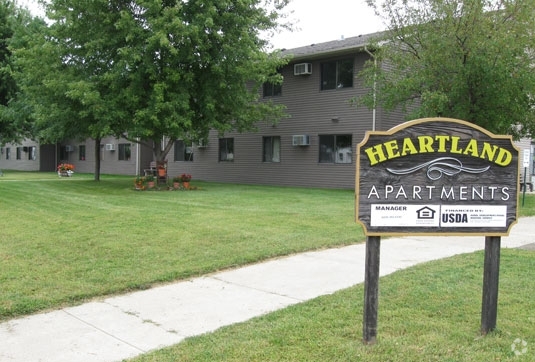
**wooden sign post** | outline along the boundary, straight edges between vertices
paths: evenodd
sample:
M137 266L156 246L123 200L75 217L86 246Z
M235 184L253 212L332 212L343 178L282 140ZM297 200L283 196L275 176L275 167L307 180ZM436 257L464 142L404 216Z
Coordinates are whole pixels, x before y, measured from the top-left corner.
M481 331L484 335L496 327L499 268L499 257L501 236L507 235L517 219L517 206L519 186L519 156L510 136L497 136L480 127L465 121L445 118L426 118L405 123L386 132L367 132L364 140L358 145L356 179L356 219L363 227L367 237L366 250L365 299L363 329L363 339L365 343L375 343L377 334L378 287L380 255L380 237L384 235L478 235L485 236L485 255Z

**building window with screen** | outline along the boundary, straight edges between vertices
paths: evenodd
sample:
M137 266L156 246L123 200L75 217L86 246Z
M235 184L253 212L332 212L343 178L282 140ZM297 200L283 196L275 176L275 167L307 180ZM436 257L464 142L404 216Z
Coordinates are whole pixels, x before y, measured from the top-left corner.
M263 137L263 162L280 162L280 147L281 143L280 140L280 136L269 136L267 137Z
M131 158L131 144L129 143L123 143L118 145L118 160L123 161L129 161Z
M234 138L220 138L219 141L219 161L224 162L232 162L234 159Z
M174 160L177 161L193 161L193 156L194 156L193 152L192 143L191 142L186 144L183 140L176 140L174 146Z
M319 135L319 163L352 163L352 135Z
M86 147L85 145L81 145L78 147L79 151L79 160L81 161L85 161L86 159Z
M263 96L266 97L281 96L282 94L282 85L280 84L276 84L269 82L267 82L263 84Z
M59 147L59 160L62 161L68 161L69 159L69 152L67 151L67 147L64 145L63 145Z
M32 146L28 147L28 160L35 161L37 157L36 156L36 148L35 146Z
M336 61L321 63L321 90L326 90L339 89L344 88L353 87L353 69L354 67L352 59L345 59Z

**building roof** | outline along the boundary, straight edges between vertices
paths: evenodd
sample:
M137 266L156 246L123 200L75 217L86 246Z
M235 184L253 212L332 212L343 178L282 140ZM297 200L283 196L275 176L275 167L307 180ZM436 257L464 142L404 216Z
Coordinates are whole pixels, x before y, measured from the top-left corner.
M336 55L362 49L367 45L369 45L373 40L382 36L386 32L378 32L336 40L332 41L309 45L291 49L285 49L281 50L281 55L291 57L293 61L301 61L307 59L311 59L328 56L329 55Z

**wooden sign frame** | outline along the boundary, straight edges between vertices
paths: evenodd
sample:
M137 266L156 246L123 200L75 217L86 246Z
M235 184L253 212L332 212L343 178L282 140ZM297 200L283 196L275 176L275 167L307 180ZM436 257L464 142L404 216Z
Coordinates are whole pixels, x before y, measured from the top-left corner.
M501 236L506 236L518 218L519 168L519 149L513 144L511 136L498 136L478 126L465 121L448 118L424 118L404 123L386 132L367 132L364 140L358 145L355 194L356 200L356 221L362 224L367 237L366 244L363 327L363 343L375 344L377 335L381 235L485 235L485 251L481 321L481 333L485 335L496 327Z
M358 145L356 176L356 220L362 225L367 236L408 235L465 235L506 236L518 219L519 161L519 149L513 144L511 136L498 136L472 123L450 118L423 118L404 123L385 132L367 132L364 140Z

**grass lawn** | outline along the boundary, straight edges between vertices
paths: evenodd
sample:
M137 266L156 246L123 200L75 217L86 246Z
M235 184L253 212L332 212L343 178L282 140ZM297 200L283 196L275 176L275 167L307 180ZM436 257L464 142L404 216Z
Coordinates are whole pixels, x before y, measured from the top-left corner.
M95 297L146 288L156 284L200 275L275 257L303 251L350 244L365 240L362 231L354 221L354 195L352 190L330 190L252 186L191 182L200 189L196 191L134 191L133 177L103 175L100 182L92 181L93 176L75 173L73 178L60 178L54 173L5 171L0 180L0 216L3 226L0 235L0 320L81 302Z
M363 285L359 285L328 296L323 296L243 323L222 328L215 332L190 338L175 346L135 358L135 362L214 361L393 361L472 361L535 361L535 300L533 292L535 288L535 251L503 249L501 259L501 267L497 330L484 337L479 335L481 307L483 251L419 265L382 278L380 284L378 339L377 345L367 346L362 344ZM526 354L516 356L511 346L518 339L527 343ZM525 346L519 343L514 345L520 353Z
M55 173L6 172L0 179L0 216L4 222L0 237L0 321L46 309L76 304L95 297L119 293L302 251L357 243L365 240L361 229L354 221L354 194L352 190L331 190L235 185L194 182L199 191L133 191L133 177L103 175L101 182L94 182L91 175L76 174L73 178L58 179ZM176 346L142 356L135 361L476 361L506 361L535 360L535 299L532 294L535 289L535 252L504 249L502 253L498 318L498 330L483 338L479 336L481 303L483 252L462 255L413 267L381 278L378 343L372 347L362 345L363 289L360 285L208 334L188 339ZM519 216L535 216L535 195L528 194ZM516 357L510 346L518 337L528 343L527 353Z

